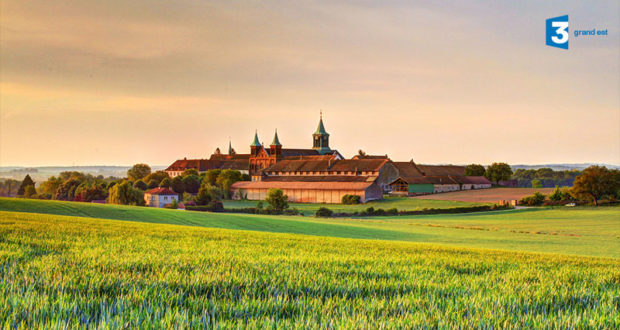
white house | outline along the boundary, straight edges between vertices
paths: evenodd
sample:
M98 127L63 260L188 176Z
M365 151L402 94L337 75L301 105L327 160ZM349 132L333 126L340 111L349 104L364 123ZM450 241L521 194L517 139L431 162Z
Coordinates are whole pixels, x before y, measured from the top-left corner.
M170 204L175 200L178 202L178 194L166 188L161 188L157 188L151 189L145 192L144 197L147 206L154 207L163 208L165 205Z

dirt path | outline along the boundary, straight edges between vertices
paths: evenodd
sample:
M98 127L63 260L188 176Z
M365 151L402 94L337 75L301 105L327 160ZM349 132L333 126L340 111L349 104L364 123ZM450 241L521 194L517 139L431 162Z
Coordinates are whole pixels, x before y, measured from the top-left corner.
M491 188L489 189L485 189L461 191L418 196L413 198L419 199L440 200L460 201L467 202L497 202L501 200L519 200L524 197L532 194L537 191L547 195L551 193L555 188Z

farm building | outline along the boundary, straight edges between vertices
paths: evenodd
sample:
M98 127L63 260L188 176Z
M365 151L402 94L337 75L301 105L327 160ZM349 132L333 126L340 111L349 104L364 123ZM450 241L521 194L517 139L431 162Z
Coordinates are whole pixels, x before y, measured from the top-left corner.
M245 198L253 200L264 199L269 189L274 188L282 189L289 197L291 201L318 203L339 203L344 195L348 194L360 196L363 201L381 199L385 188L389 190L389 183L399 176L397 170L389 159L352 159L346 160L330 158L317 158L305 159L301 158L284 160L264 169L261 176L256 178L251 182L238 182L232 185L233 195L237 198Z
M394 162L395 167L399 169L399 177L390 183L392 194L401 195L411 195L428 194L464 190L490 188L492 183L484 177L474 176L465 176L465 169L463 166L441 165L437 166L433 165L418 165L412 161L408 162Z
M144 197L146 204L146 206L153 207L163 208L165 205L170 204L175 200L178 202L178 194L166 188L160 188L151 189L145 192Z

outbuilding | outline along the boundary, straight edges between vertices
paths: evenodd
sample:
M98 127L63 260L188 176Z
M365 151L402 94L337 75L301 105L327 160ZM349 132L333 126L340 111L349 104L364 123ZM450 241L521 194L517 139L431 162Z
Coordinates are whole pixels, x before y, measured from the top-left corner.
M166 205L170 204L174 201L178 201L178 194L168 188L164 188L160 187L160 188L151 189L145 192L144 197L147 206L151 207L155 207L162 208Z

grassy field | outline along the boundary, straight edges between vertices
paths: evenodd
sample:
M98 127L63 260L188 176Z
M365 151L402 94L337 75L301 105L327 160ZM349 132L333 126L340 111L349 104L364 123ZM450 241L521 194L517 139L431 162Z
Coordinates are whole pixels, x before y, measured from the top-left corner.
M540 192L546 195L552 193L555 188L511 188L501 187L499 188L485 189L458 191L445 193L417 196L411 199L418 201L424 200L445 201L456 201L474 203L497 203L501 200L519 200L524 197L532 195L536 192Z
M542 208L447 215L380 217L364 219L321 219L304 217L209 213L124 206L68 202L0 198L0 211L28 212L145 222L257 231L349 238L390 240L437 243L459 247L492 248L519 251L542 252L620 258L620 207L582 208Z
M0 217L0 323L3 328L128 327L136 328L167 327L285 327L408 328L418 326L431 327L620 328L618 300L620 293L620 262L616 259L594 258L445 247L438 245L242 231L15 212L1 212Z
M290 203L290 208L295 208L307 215L313 215L319 207L326 207L336 212L352 212L365 210L369 207L388 209L393 208L400 210L421 210L425 208L450 208L492 204L483 202L466 202L446 200L426 200L403 197L387 197L382 200L369 202L367 203L354 205L332 204L300 203ZM258 201L240 200L229 200L224 202L225 208L241 208L256 207Z

